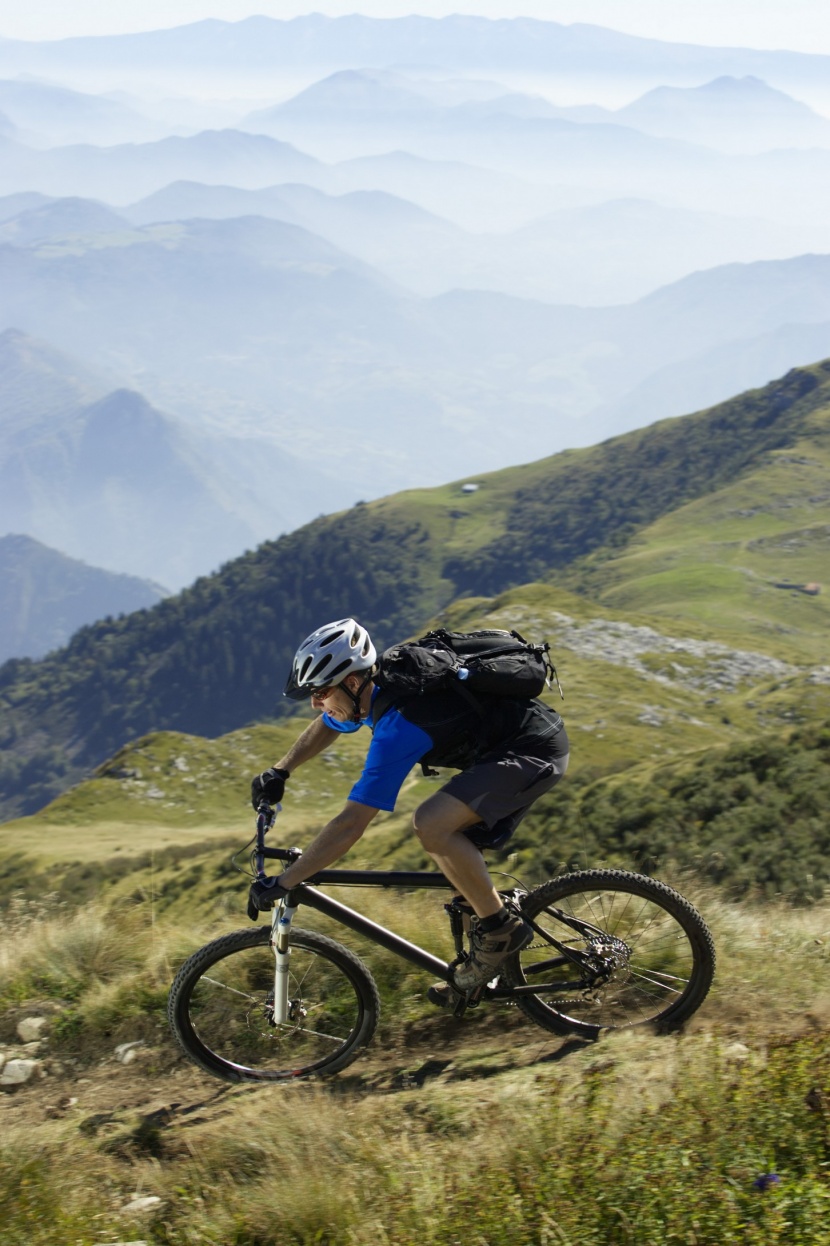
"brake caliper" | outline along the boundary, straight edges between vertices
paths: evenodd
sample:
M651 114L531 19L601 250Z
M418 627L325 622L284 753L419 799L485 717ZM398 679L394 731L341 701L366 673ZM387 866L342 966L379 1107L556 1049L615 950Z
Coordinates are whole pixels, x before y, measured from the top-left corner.
M624 981L627 977L626 971L629 963L631 950L625 942L611 935L604 935L588 941L588 959L586 967L593 980L590 985L594 986L612 981Z

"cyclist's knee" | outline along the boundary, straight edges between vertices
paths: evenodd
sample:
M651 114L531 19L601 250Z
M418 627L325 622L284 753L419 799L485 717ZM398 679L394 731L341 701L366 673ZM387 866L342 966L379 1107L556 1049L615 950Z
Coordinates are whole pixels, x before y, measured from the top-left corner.
M439 793L430 798L417 808L413 815L412 825L425 851L439 853L450 837L459 831L475 817L469 809L454 798Z
M422 806L413 813L412 823L413 828L424 849L428 852L437 850L444 841L446 834L446 830L442 828L431 811Z

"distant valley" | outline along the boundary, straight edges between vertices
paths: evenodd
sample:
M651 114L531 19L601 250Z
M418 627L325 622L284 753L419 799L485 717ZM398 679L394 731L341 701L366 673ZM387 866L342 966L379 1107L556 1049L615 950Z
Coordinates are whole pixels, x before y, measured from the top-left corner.
M43 342L11 329L0 335L0 372L5 380L0 399L0 531L23 532L78 559L109 570L160 581L172 589L180 587L268 535L295 527L298 516L318 514L321 497L338 506L355 499L353 491L309 465L302 465L273 438L239 437L193 428L159 411L135 390L110 389L111 375L94 371Z

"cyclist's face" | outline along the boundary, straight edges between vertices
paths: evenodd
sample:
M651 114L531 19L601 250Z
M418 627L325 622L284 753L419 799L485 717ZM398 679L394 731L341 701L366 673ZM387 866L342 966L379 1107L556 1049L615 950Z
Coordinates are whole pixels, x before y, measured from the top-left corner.
M347 722L352 720L354 713L354 702L345 690L343 684L318 690L312 695L311 704L313 708L326 712L332 717L340 721ZM355 694L362 681L362 676L349 675L343 683Z
M335 686L318 690L312 695L311 702L313 708L327 712L333 717L339 720L344 720L352 715L352 703L340 686Z

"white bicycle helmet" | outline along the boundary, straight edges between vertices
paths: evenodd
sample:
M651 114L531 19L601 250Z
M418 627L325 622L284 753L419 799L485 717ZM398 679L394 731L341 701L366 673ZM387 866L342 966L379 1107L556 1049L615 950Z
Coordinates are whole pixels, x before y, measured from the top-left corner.
M304 640L295 654L290 675L285 686L284 695L295 700L308 699L319 689L338 685L351 673L371 670L376 661L377 653L367 631L352 618L344 618L320 627Z

